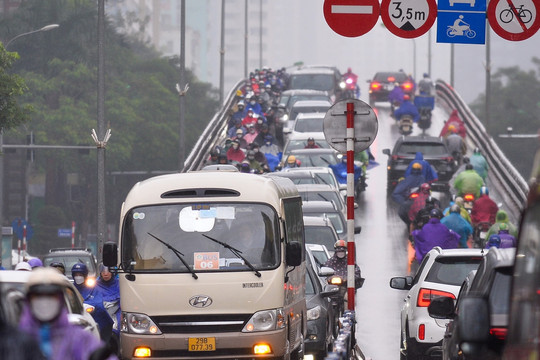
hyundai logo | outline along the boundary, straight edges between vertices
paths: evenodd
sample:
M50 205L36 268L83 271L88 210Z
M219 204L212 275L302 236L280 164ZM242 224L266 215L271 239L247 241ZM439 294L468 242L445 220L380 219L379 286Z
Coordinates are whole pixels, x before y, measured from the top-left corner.
M211 305L213 301L212 300L209 296L201 295L197 295L192 297L189 299L189 304L194 307L199 308L207 307Z

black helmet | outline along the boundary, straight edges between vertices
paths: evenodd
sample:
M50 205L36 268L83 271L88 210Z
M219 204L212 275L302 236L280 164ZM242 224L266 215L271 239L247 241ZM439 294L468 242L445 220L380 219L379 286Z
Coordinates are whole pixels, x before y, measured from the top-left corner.
M466 165L465 168L467 170L472 170L474 168L472 164L471 165L470 163Z
M464 156L462 160L464 162L462 163L469 164L470 162L470 161L469 157L465 156Z
M442 212L439 208L435 208L430 211L430 217L432 218L436 218L441 219L443 216Z
M428 196L425 201L425 204L428 205L435 206L437 202L437 199L435 197L429 196Z
M71 273L73 274L78 273L84 274L82 275L86 277L88 274L88 270L87 266L83 263L75 263L71 269Z

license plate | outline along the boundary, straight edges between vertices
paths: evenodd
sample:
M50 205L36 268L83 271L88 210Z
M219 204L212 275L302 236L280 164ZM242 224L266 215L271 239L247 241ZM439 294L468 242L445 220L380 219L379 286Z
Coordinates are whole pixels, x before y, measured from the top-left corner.
M188 351L215 351L216 349L215 342L215 338L213 337L199 337L197 338L189 338L188 341Z
M485 239L487 232L480 232L480 238Z
M188 341L188 351L215 351L216 349L216 338L209 338L203 337L205 338L189 338Z

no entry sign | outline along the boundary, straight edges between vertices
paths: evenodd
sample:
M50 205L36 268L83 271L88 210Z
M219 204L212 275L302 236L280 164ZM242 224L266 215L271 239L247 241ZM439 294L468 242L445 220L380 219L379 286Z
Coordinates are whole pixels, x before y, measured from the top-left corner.
M377 22L379 15L380 8L378 0L324 0L323 11L325 19L329 26L333 30L338 34L347 37L357 37L365 34L373 28Z
M383 22L389 31L400 37L407 38L413 38L418 37L426 33L435 22L437 15L437 5L435 0L410 0L406 1L398 0L383 0L381 6L381 17Z
M489 23L494 32L504 39L514 41L521 41L529 38L537 32L540 27L540 19L538 12L540 5L540 1L536 0L490 0L488 7L488 17Z

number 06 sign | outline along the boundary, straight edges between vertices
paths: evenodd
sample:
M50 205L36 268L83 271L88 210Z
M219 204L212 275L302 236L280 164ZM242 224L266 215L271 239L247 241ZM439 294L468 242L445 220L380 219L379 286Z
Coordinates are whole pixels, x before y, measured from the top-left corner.
M418 37L426 33L433 25L437 17L437 5L435 0L383 0L381 6L381 17L384 24L391 33L403 38L413 38Z

